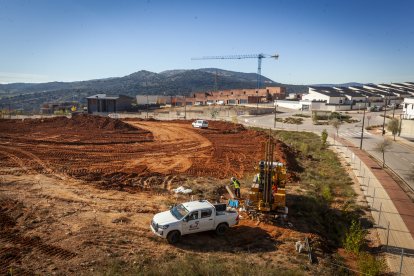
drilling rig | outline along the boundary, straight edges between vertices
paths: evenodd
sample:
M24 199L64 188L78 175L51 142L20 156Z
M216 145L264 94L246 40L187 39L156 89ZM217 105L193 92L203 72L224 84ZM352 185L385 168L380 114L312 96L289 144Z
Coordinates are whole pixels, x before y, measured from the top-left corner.
M258 172L254 177L249 196L250 206L260 212L271 212L273 211L286 213L286 195L285 191L286 179L286 169L283 163L274 161L274 148L275 146L269 133L269 138L265 146L264 160L259 161Z

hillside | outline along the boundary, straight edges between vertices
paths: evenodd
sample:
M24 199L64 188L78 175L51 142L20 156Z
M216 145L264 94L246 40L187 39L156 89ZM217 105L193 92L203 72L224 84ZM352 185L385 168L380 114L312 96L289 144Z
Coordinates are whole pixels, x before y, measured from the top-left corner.
M27 111L36 111L40 109L40 105L45 102L56 101L79 101L85 103L85 97L98 93L104 93L114 95L122 94L132 96L139 94L187 95L196 92L210 91L214 90L216 83L219 90L244 88L255 88L257 84L257 73L244 73L224 70L213 68L205 68L194 70L170 70L158 73L142 70L123 77L117 77L84 81L69 82L25 83L0 84L0 107L4 108L9 106L13 109L22 108ZM306 86L288 85L281 84L262 76L262 86L286 86L289 92L302 92L306 91Z

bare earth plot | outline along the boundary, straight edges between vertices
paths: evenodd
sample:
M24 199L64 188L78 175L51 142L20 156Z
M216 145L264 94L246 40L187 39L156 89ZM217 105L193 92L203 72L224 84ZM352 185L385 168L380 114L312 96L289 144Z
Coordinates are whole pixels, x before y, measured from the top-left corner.
M250 260L275 262L285 268L296 268L307 261L292 251L294 242L307 236L317 239L316 235L277 226L259 224L246 218L226 236L218 237L211 233L194 234L187 237L177 246L172 246L153 236L149 229L150 220L155 213L167 209L172 202L189 198L177 198L168 191L180 184L212 191L204 196L220 195L220 190L229 177L235 175L241 178L253 175L254 167L263 156L263 142L267 140L263 134L224 122L211 122L210 128L205 130L193 129L190 123L185 121L170 122L131 120L124 122L112 119L80 115L72 119L62 118L27 120L22 121L0 120L0 274L4 274L12 268L20 274L70 273L85 274L101 269L116 260L132 266L143 267L146 262L165 261L165 256L208 253L233 260L235 252L249 253ZM289 170L291 155L284 144L279 143L276 148L279 161L286 162ZM321 266L316 265L309 268L309 275L321 270Z

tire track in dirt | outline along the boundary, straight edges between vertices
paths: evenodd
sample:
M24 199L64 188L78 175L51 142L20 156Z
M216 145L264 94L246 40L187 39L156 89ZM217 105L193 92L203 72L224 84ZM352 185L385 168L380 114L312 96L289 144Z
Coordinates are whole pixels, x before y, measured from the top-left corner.
M201 162L208 162L212 157L211 153L213 150L212 144L209 140L198 133L189 126L181 124L168 122L139 122L127 122L132 125L146 130L152 133L155 141L146 143L147 153L144 153L142 157L137 157L137 163L146 165L150 171L164 174L173 172L180 173L188 171L193 164L193 157L196 153Z
M18 152L19 153L30 158L28 159L37 163L37 164L43 168L43 170L47 172L47 173L51 173L54 171L48 167L39 157L32 153L28 151L16 147L10 148L6 146L2 145L0 145L0 149Z
M19 168L23 169L24 171L28 171L28 169L24 164L23 160L17 156L9 152L2 150L4 151L0 151L0 154L2 154L13 161L15 163L19 166Z
M0 239L1 243L6 245L0 249L0 275L6 275L9 271L12 264L16 262L20 262L23 257L23 253L25 255L29 252L36 251L47 256L54 257L58 258L65 261L69 260L75 257L77 254L59 247L43 243L41 239L37 237L26 237L16 233L5 231L0 231ZM7 246L8 243L12 246Z

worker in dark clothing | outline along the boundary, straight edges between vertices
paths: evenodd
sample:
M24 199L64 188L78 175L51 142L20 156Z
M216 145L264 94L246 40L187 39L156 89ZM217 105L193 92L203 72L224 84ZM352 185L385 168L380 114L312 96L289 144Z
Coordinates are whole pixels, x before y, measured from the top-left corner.
M240 192L240 182L234 177L232 177L231 180L231 185L234 186L234 190L236 197L240 198L241 197Z

